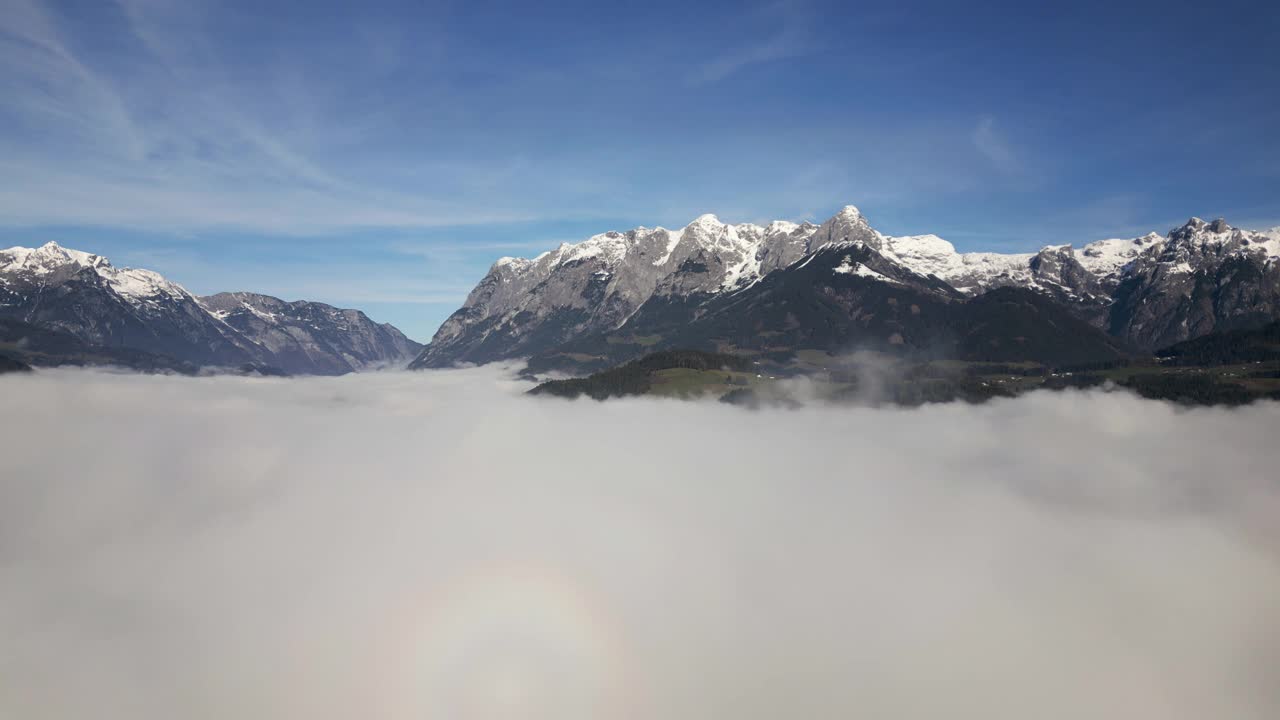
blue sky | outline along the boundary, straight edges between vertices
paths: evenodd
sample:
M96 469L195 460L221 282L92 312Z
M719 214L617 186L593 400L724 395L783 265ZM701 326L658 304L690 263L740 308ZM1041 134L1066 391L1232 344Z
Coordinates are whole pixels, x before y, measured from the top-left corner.
M163 273L199 293L246 289L361 308L425 341L498 255L527 255L604 230L681 224L706 211L731 221L824 219L844 204L855 204L885 233L938 232L962 249L1017 250L1167 229L1191 215L1220 216L1244 227L1280 226L1280 11L1274 3L985 3L561 3L122 0L0 0L0 245L59 242Z

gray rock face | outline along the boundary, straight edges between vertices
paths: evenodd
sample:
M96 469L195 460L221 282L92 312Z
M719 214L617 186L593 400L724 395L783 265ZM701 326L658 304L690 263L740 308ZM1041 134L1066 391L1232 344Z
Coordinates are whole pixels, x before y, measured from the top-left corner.
M575 245L567 244L532 259L501 258L468 297L464 306L445 321L424 353L416 359L411 367L439 367L461 362L483 362L526 354L586 333L618 328L650 298L684 298L736 290L801 259L823 241L868 239L875 235L852 206L821 226L778 221L766 226L721 223L714 215L702 215L680 230L638 228L626 233L607 232Z
M1210 224L1193 217L1187 224L1170 232L1166 241L1154 245L1136 257L1119 280L1109 315L1109 331L1144 347L1160 347L1217 331L1258 326L1280 316L1280 233L1256 233L1233 228L1220 219Z
M292 373L332 375L381 367L401 366L421 350L421 345L409 339L392 325L375 323L359 310L341 309L322 303L302 301L289 302L261 294L239 292L218 294L199 298L200 304L214 317L230 326L264 350L263 361Z
M103 257L49 243L41 247L0 249L0 316L71 335L92 347L136 350L202 366L231 367L262 365L302 374L339 374L369 367L404 363L422 348L389 325L376 325L359 311L341 310L317 303L287 303L268 296L241 294L197 298L179 285L149 270L115 267Z
M194 296L181 287L148 270L118 269L100 256L61 247L53 242L36 249L14 248L0 251L0 315L42 327L65 331L87 343L112 348L134 348L200 364L233 366L257 360L254 344L209 315Z
M610 232L527 259L500 258L410 367L442 367L461 362L485 362L540 353L593 333L628 334L628 322L645 303L695 305L748 288L772 272L788 272L812 260L823 248L865 246L894 268L858 265L848 271L949 296L972 297L999 287L1028 288L1065 305L1078 316L1132 344L1147 348L1277 316L1280 229L1261 233L1238 230L1219 220L1209 224L1197 219L1163 237L1154 233L1137 238L1102 240L1075 250L1071 245L1047 246L1035 254L958 253L950 243L934 235L892 237L875 231L856 208L848 206L821 225L775 222L766 226L726 224L707 214L678 230L640 228L624 233Z

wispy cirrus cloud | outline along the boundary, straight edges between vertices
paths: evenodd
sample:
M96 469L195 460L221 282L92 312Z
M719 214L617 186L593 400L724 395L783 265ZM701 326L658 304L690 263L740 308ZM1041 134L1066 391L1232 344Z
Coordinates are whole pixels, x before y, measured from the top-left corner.
M743 220L809 216L852 202L878 218L944 233L980 204L1001 223L1035 222L1054 210L1147 186L1137 172L1098 178L1098 165L1149 169L1173 190L1151 204L1162 218L1195 201L1233 216L1274 217L1275 154L1267 106L1211 115L1168 105L1178 94L1154 83L1135 104L1132 87L1092 81L1070 113L1043 114L1037 93L1011 93L1009 83L983 81L988 68L1007 68L1012 45L995 42L1002 26L977 12L950 13L953 31L930 35L898 6L807 0L744 8L658 0L640 7L601 7L589 22L568 8L515 9L499 18L473 4L377 1L307 10L307 4L200 0L8 0L0 22L0 232L19 233L54 224L177 233L215 228L294 236L463 225L600 220L579 237L610 228L681 223L705 211ZM1118 95L1159 129L1141 149L1099 119ZM1156 79L1170 63L1129 54L1122 61ZM1216 132L1188 148L1185 138L1206 125ZM1237 46L1261 68L1259 43ZM1206 172L1176 173L1188 161ZM1182 42L1176 56L1201 45ZM1026 73L1042 70L1030 56Z
M804 7L796 3L780 2L757 9L754 13L755 24L763 24L769 27L768 34L762 39L740 36L730 43L730 49L695 68L686 79L691 85L699 85L718 82L748 67L805 55L815 51L817 43L809 29L809 15Z
M79 224L153 228L230 227L303 234L344 228L434 226L528 220L533 213L514 204L477 202L477 187L492 188L496 171L489 160L450 172L450 182L418 192L379 181L376 167L353 172L347 154L358 150L343 133L359 114L341 108L329 119L325 95L350 89L293 82L287 103L275 99L290 75L287 67L248 68L204 35L205 15L217 12L217 6L159 0L128 0L94 6L104 25L127 29L113 36L110 53L97 47L68 9L31 0L14 0L0 16L0 56L6 70L0 74L0 127L11 130L0 134L0 166L13 181L0 188L0 222L8 225ZM369 53L370 67L394 62L393 52Z
M990 115L985 115L979 119L971 134L972 145L996 169L1004 173L1011 174L1015 173L1022 169L1022 163L1005 137L997 128L995 118Z

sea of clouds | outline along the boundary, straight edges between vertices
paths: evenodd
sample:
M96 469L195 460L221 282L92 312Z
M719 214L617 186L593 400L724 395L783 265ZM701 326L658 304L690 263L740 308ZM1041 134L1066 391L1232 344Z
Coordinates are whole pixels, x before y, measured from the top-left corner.
M185 378L59 370L0 380L0 718L42 719L279 720L468 718L733 720L798 718L1275 719L1280 710L1280 405L1184 410L1118 393L1043 393L977 406L954 404L915 409L810 407L752 412L711 402L535 400L502 368L307 379Z

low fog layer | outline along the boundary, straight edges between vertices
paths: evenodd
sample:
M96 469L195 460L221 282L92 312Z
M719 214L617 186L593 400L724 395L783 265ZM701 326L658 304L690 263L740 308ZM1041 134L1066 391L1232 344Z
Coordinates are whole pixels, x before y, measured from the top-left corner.
M915 410L827 408L750 412L714 403L532 399L518 395L526 386L490 369L286 380L148 377L64 371L0 379L0 718L277 720L470 718L738 720L760 718L1121 718L1131 720L1280 718L1280 405L1184 411L1120 394L1039 394L980 406L946 405Z

